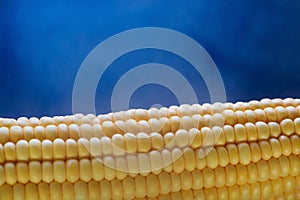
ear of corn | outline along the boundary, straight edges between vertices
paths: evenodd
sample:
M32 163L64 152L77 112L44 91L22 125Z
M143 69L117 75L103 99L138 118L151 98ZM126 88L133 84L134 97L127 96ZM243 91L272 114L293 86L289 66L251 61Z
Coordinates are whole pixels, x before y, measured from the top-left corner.
M21 117L17 119L0 118L0 199L146 199L284 199L300 199L300 99L279 99L232 103L174 106L158 109L152 108L148 110L138 109L101 115L80 115L34 118Z

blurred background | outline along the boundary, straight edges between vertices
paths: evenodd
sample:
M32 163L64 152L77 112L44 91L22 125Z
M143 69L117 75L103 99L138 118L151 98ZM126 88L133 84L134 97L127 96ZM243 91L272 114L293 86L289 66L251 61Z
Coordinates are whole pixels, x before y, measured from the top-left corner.
M216 63L224 81L228 102L247 101L254 99L271 98L300 97L300 0L240 1L226 1L222 0L202 1L115 1L104 2L96 1L87 3L76 1L53 1L49 4L39 1L13 1L1 1L0 6L0 117L41 116L67 115L72 113L72 92L76 74L82 62L92 49L106 39L120 32L134 28L151 26L169 28L183 33L191 37L204 47ZM113 88L117 81L125 72L138 65L151 62L161 63L173 67L185 76L190 82L198 96L199 103L210 102L208 91L203 80L185 60L171 53L157 50L145 49L128 53L115 61L105 72L99 83L96 96L96 107L97 113L103 113L110 112L110 99ZM130 101L130 107L141 107L148 108L154 104L160 104L166 106L178 103L177 99L168 88L155 84L150 84L137 89Z

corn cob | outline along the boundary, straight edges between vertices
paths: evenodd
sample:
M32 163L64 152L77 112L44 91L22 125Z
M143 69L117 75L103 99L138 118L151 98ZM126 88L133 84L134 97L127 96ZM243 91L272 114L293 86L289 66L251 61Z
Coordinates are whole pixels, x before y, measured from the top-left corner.
M95 116L78 114L70 116L31 118L21 117L17 119L0 118L0 199L164 199L300 199L300 181L300 99L279 99L232 103L172 106L167 108L145 110L141 109L132 109L127 111Z

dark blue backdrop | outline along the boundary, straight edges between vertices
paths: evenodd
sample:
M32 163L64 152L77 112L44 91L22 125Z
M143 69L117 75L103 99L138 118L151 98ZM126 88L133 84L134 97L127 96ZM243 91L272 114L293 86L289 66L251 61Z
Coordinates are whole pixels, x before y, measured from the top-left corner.
M57 115L72 114L72 92L74 80L81 63L91 50L102 41L115 34L133 28L151 26L170 28L181 32L193 38L207 50L217 65L224 81L226 89L228 101L247 101L253 99L281 97L300 97L300 0L235 1L124 1L104 3L96 2L88 3L72 1L49 2L13 1L1 1L0 6L0 117L7 117ZM117 60L106 72L100 83L104 86L98 89L96 97L98 113L109 112L109 99L114 85L118 77L132 66L153 61L163 63L179 69L187 64L175 56L164 52L146 50L134 52ZM167 106L178 103L173 94L166 88L156 85L148 85L138 89L131 99L131 107L148 107L155 103L159 103ZM209 101L207 90L201 77L190 78L191 83L196 89L201 102ZM185 70L184 75L189 76L193 74L192 70ZM124 66L121 71L119 65ZM162 97L161 92L166 93Z

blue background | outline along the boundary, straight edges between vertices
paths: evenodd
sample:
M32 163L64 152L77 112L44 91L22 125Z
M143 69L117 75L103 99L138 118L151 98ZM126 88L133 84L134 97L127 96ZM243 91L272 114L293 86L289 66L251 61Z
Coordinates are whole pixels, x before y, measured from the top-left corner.
M103 3L99 1L86 3L74 1L61 1L49 3L38 1L15 1L1 1L0 6L0 116L3 117L67 115L72 113L72 90L76 74L83 60L94 47L109 37L120 32L134 28L151 26L169 28L183 33L191 37L201 44L209 53L218 67L225 85L228 101L248 101L252 99L282 97L300 97L300 0L238 1L124 1ZM96 97L96 107L98 113L110 112L110 96L114 85L119 77L135 65L151 62L159 62L173 67L186 76L197 93L200 103L210 101L206 86L201 77L196 75L191 66L183 60L172 54L155 50L140 50L121 57L112 64L105 73L99 83ZM168 89L158 85L146 85L137 90L131 99L130 107L149 107L156 103L167 106L178 103L174 95Z

